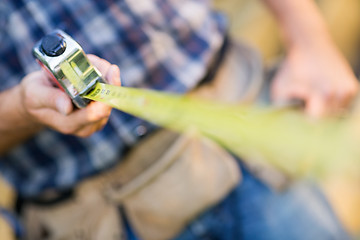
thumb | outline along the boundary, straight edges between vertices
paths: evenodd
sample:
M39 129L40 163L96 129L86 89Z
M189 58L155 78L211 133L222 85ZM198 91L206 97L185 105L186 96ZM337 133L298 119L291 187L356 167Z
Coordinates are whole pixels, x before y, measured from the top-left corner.
M270 96L273 103L277 105L277 104L281 104L285 102L292 97L294 88L293 84L289 84L289 78L287 69L285 69L281 68L272 79L270 87Z
M54 110L59 112L64 115L68 115L72 111L73 107L71 100L63 91L59 89L52 86L44 85L38 84L40 85L34 85L32 86L31 95L33 96L29 96L34 99L31 102L33 103L32 107L37 109L42 108L50 108Z

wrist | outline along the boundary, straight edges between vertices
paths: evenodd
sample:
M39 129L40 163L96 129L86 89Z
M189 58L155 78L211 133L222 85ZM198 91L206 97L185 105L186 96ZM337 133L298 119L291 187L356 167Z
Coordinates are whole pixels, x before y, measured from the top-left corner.
M285 37L286 47L288 49L300 49L303 51L308 51L313 52L320 51L325 49L327 50L336 48L335 47L335 45L328 32L326 28L322 28L318 29L314 28L315 29L308 29L305 31L300 36L300 33L294 34L290 37Z
M41 125L37 124L34 120L27 115L24 107L22 101L21 92L21 88L19 85L0 93L0 112L2 116L0 120L0 135L2 136L0 139L0 156L8 152L11 148L24 141L41 130Z
M273 12L280 26L286 45L290 48L294 46L303 48L321 45L324 42L329 42L331 38L328 32L326 24L323 19L318 8L313 0L303 0L299 1L287 0L282 1L274 0L265 0L265 1Z

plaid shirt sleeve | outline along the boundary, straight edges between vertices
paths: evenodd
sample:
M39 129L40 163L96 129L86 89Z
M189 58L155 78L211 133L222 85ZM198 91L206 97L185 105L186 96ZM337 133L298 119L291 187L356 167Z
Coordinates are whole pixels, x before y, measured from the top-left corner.
M19 83L26 74L39 69L31 54L31 50L35 42L48 32L58 27L74 37L83 47L85 52L95 54L119 66L121 70L123 85L141 88L150 88L165 91L183 93L194 87L205 74L210 61L221 45L226 31L226 20L221 14L212 11L208 0L60 0L56 1L40 0L1 0L0 5L0 91L3 91ZM83 178L97 173L114 165L132 145L136 143L142 135L153 130L155 126L119 111L113 111L108 123L103 130L88 138L82 139L73 136L63 135L50 129L44 130L25 143L16 147L0 158L0 173L13 184L20 194L26 196L33 196L49 188L65 188L70 187Z

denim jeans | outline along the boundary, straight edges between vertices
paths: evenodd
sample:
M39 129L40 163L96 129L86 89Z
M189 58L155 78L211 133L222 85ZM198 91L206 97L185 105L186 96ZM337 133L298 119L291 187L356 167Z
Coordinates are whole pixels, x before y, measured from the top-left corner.
M290 240L326 240L334 239L345 240L350 238L340 224L326 200L319 189L313 184L306 182L296 183L284 192L275 192L256 178L243 167L242 168L243 180L222 202L208 210L197 218L190 224L184 230L175 240L208 240L212 239L221 240Z

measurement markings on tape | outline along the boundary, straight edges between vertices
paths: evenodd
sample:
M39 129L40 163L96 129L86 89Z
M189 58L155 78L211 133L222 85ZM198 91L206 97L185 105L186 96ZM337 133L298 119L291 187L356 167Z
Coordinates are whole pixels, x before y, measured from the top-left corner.
M352 134L349 131L349 126L346 122L332 119L316 122L310 121L298 112L273 110L275 111L259 109L253 106L240 106L226 105L198 99L184 95L177 95L148 90L114 86L106 84L98 83L93 91L83 97L96 101L100 101L120 110L167 128L180 132L185 132L192 127L202 134L216 141L238 156L250 161L257 161L261 164L267 165L271 164L293 176L311 175L320 177L332 171L359 172L352 167L359 154Z

